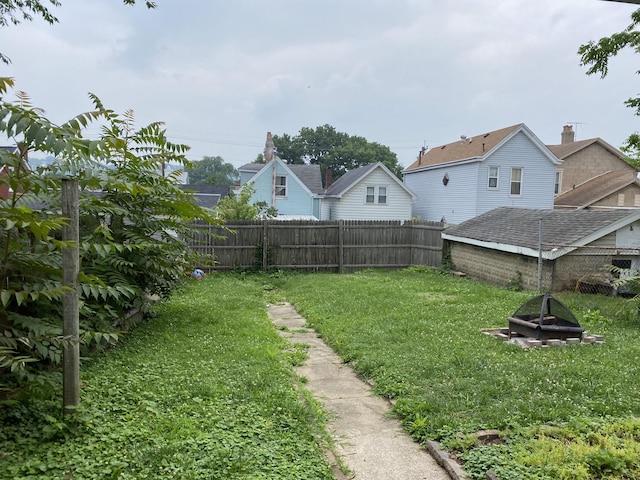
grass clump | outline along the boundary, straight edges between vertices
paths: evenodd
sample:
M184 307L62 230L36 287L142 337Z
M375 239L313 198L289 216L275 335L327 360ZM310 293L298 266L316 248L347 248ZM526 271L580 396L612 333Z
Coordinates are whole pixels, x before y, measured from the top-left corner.
M288 344L279 337L266 316L263 289L259 283L232 276L221 277L213 275L182 290L161 307L157 318L142 325L118 348L82 367L81 410L73 421L63 422L59 415L60 401L55 392L10 406L1 412L0 445L0 479L59 479L66 478L99 479L201 479L268 478L291 479L309 478L334 479L325 459L321 426L323 419L316 405L299 391L289 360L300 361L301 350L286 351Z

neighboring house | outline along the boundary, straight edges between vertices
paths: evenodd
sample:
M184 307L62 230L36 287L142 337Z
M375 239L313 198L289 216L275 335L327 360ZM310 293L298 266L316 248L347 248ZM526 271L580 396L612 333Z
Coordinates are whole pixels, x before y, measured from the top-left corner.
M557 196L554 202L557 208L640 208L640 184L637 179L638 171L626 162L624 154L600 138L575 141L575 134L571 126L567 125L563 127L560 145L549 145L548 147L563 163L557 169L554 189Z
M460 141L433 148L426 152L421 152L417 160L404 171L404 182L417 197L413 205L412 216L433 221L442 221L448 224L458 224L498 207L504 206L528 208L553 208L556 167L562 163L523 123L472 137L462 136Z
M277 208L279 219L314 219L319 220L321 216L321 202L323 191L322 180L319 165L295 164L288 164L274 155L271 160L264 164L250 163L239 168L241 187L248 182L253 182L255 193L252 198L254 202L264 201L268 206Z
M619 171L609 171L595 177L557 196L554 201L555 209L588 209L625 208L640 208L640 180L635 170L633 171L617 170Z
M412 215L412 202L415 197L413 193L386 167L380 161L348 171L343 175L325 191L322 203L322 220L409 220Z
M575 133L571 125L565 125L561 137L561 144L547 146L555 156L564 162L557 169L558 174L555 181L556 189L556 194L561 194L602 174L611 171L619 171L636 172L636 169L626 162L624 154L600 138L595 138L575 141Z
M580 281L605 283L611 279L610 265L634 269L640 269L640 210L542 210L501 207L445 230L442 234L443 239L449 243L452 262L456 269L465 273L470 277L490 283L503 286L518 282L526 289L537 290L539 272L542 291L556 291L575 289Z
M212 208L218 205L218 203L222 198L233 195L232 189L230 186L210 185L198 185L184 184L179 187L184 191L191 193L193 201L199 206L206 208Z

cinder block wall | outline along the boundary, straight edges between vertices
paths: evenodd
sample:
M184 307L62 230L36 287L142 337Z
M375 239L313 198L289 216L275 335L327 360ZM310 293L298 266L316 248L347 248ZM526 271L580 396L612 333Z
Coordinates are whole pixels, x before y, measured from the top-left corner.
M451 242L451 259L455 269L464 272L468 277L488 283L505 287L515 280L520 272L522 280L522 287L527 290L537 290L538 268L538 258L498 251L466 244ZM544 261L542 271L542 289L549 291L552 289L553 262Z
M606 282L611 276L608 266L612 264L612 255L605 255L587 251L579 251L573 254L568 254L556 260L554 276L554 284L555 290L574 290L579 280L587 281Z
M462 271L470 278L499 286L506 287L518 277L518 272L521 272L522 287L527 290L537 290L538 264L537 258L493 250L476 246L452 242L450 247L452 261L456 270ZM580 251L560 257L554 261L544 260L542 267L542 290L551 292L567 290L575 290L578 280L604 282L611 276L608 269L613 257L609 254L603 254L604 250L580 250Z

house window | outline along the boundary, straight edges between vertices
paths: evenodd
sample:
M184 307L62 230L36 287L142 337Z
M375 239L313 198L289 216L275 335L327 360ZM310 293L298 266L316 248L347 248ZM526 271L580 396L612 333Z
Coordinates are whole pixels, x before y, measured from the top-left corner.
M276 176L275 181L275 195L279 197L286 197L287 193L287 180L286 176Z
M375 187L366 187L366 203L371 203L372 205L375 201Z
M378 203L381 204L386 204L387 198L387 196L386 187L379 187L378 190Z
M488 175L488 188L491 189L497 189L498 187L499 167L497 166L489 166Z
M640 207L640 194L635 194L634 199L634 206L636 207Z
M365 200L367 204L387 204L387 187L381 186L366 186L366 198Z
M510 194L516 196L521 195L522 179L522 168L511 168L511 179Z
M560 193L561 189L562 172L560 171L556 171L555 176L554 194L557 195Z
M617 205L621 207L625 205L625 197L624 193L619 193L617 199Z

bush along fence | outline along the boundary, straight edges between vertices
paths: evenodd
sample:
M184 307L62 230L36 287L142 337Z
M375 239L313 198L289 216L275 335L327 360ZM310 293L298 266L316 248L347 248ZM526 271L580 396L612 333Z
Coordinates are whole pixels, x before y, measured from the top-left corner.
M443 254L443 244L441 233L444 227L441 222L407 221L293 221L262 220L258 221L239 221L229 222L223 227L200 223L193 225L198 231L188 239L190 247L199 253L216 255L216 270L229 270L238 268L279 269L303 269L308 271L347 272L368 268L380 268L395 269L421 265L438 268L442 266Z

